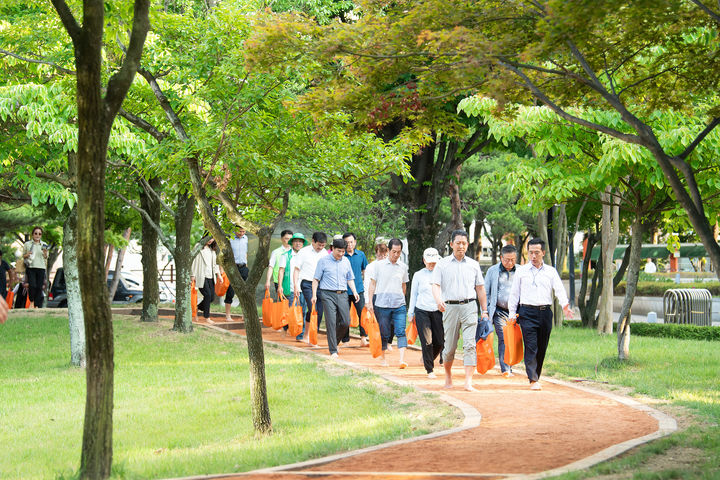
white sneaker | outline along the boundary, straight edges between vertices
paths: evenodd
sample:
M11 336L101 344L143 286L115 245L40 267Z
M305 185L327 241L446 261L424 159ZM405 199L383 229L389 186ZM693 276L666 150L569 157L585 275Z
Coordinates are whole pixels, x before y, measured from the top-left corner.
M387 344L387 350L388 352L392 351L392 346L391 344Z
M363 346L364 347L369 345L369 342L367 337L361 337L361 346Z
M437 378L436 374L433 372L431 372L427 374L427 376L429 379L433 379Z
M339 357L338 353L333 353L329 356L334 359L340 358Z

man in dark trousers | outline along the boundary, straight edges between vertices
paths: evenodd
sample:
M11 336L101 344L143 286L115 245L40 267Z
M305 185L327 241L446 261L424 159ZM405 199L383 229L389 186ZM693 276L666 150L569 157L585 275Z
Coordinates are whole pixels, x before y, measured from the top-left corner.
M503 329L508 318L508 303L509 295L516 269L517 251L516 247L512 245L506 245L501 250L501 261L487 270L485 277L485 285L488 301L488 315L494 326L498 343L498 355L502 376L508 378L512 376L512 368L504 362L504 355L505 349Z
M529 263L517 268L513 281L508 302L509 318L517 318L522 331L524 347L524 361L531 390L542 390L539 380L552 328L553 313L552 315L553 291L562 306L566 317L573 319L573 314L569 305L568 298L558 272L554 267L544 264L543 259L545 252L545 242L539 238L534 238L528 242Z

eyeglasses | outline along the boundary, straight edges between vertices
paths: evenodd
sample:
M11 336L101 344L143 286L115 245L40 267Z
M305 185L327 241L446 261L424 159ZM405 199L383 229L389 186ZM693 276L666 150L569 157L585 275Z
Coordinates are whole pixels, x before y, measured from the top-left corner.
M40 232L36 232L32 234L35 235L42 236L42 233Z

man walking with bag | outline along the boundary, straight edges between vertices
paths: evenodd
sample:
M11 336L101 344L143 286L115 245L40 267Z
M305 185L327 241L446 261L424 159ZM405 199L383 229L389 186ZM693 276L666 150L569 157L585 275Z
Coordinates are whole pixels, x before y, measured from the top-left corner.
M497 264L490 267L486 273L485 284L488 300L488 317L492 319L498 342L498 355L502 376L506 378L513 376L511 367L504 362L505 345L504 341L503 328L506 324L508 317L508 303L509 295L516 269L517 249L512 245L506 245L501 250L501 261Z

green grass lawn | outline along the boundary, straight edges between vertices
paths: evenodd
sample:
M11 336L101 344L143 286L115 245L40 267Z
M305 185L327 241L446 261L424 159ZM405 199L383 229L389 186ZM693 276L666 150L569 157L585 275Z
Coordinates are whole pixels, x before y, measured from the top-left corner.
M115 317L114 477L119 478L156 478L239 471L293 462L447 428L459 423L459 413L433 396L390 384L374 375L350 371L326 360L265 347L269 398L274 435L257 439L253 433L250 412L247 352L244 339L198 329L188 336L169 331L172 323L144 324L131 317ZM69 366L69 337L66 317L32 315L11 317L0 330L0 479L71 478L79 465L85 395L85 371Z
M598 336L594 331L574 328L555 328L552 334L543 373L575 381L584 380L581 384L617 390L619 385L626 391L660 400L659 407L680 418L679 423L682 431L633 450L619 459L607 462L590 470L561 476L568 479L601 477L608 474L608 478L661 479L719 479L720 475L720 353L717 342L641 337L632 337L630 348L631 359L625 363L617 361L617 336Z

